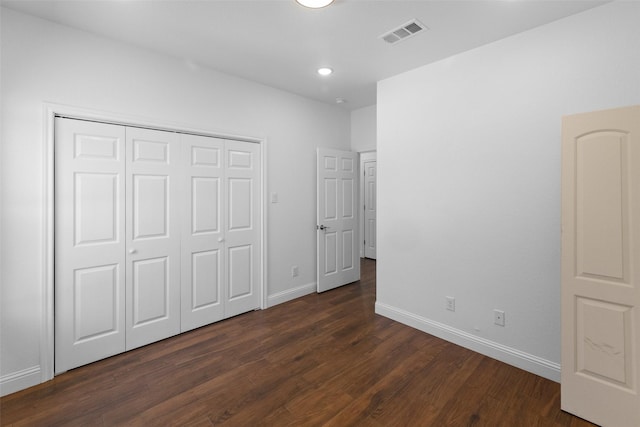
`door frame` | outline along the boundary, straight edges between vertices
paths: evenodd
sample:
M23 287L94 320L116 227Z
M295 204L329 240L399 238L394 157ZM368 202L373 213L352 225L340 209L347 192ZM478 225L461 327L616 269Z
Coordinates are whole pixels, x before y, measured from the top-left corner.
M178 132L260 144L261 148L261 184L260 188L261 246L260 269L261 273L260 300L260 308L264 310L267 306L267 237L268 212L267 199L267 152L268 146L266 138L262 138L222 132L212 129L195 128L181 123L162 121L126 114L119 114L85 108L52 103L43 103L43 157L42 162L43 178L42 247L42 294L40 348L41 383L54 378L54 339L55 319L54 314L55 292L54 267L55 243L54 239L55 223L54 195L55 141L54 123L57 116L129 126L134 126L172 132Z

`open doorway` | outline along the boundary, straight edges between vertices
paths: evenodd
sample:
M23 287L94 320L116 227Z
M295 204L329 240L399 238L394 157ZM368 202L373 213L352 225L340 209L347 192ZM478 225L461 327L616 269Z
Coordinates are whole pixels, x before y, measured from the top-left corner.
M361 258L377 259L376 211L377 207L377 153L374 151L360 153L360 172L361 176L360 187L360 254Z

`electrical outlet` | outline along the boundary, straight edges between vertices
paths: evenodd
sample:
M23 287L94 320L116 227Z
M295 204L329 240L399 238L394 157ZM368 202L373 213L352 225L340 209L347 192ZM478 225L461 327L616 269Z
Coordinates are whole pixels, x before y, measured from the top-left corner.
M505 312L501 310L495 309L494 310L494 324L501 326L505 326Z
M447 296L446 299L446 309L450 311L454 311L455 313L455 299L456 298Z
M299 275L299 271L298 266L293 266L291 270L291 276L293 277L297 277Z

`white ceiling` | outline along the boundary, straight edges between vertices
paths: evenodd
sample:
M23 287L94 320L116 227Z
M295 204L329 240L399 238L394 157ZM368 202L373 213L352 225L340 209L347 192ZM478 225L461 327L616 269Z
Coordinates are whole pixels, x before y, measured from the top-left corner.
M334 103L337 96L346 99L345 108L352 109L375 104L377 81L608 2L603 0L443 0L384 1L362 0L336 0L334 4L323 9L313 10L298 6L294 0L145 0L0 0L3 6L56 22L182 59L190 66L208 67L328 103ZM404 41L390 45L380 39L380 35L415 18L430 29ZM330 66L336 71L329 77L319 77L315 70L321 66Z

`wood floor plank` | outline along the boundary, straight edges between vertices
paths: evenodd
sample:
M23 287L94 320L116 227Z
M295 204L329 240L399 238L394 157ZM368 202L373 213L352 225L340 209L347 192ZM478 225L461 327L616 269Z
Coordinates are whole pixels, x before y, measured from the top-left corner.
M493 426L587 427L592 424L561 411L558 384L452 344L375 314L375 261L363 260L361 281L320 294L312 294L266 310L251 312L64 373L44 384L0 398L0 425L5 426L290 426Z

